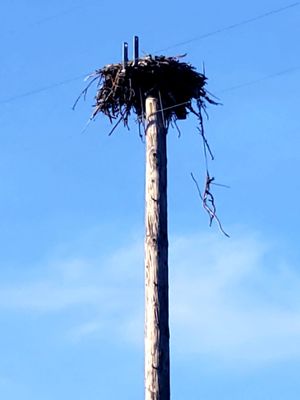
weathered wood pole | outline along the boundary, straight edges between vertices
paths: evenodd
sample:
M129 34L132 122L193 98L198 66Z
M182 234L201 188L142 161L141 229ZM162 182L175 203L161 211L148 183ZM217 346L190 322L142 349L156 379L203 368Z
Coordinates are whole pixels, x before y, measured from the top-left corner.
M146 100L146 191L145 198L146 202L145 219L146 226L145 249L145 400L170 400L170 371L169 348L169 311L168 288L168 238L167 215L167 160L166 143L167 129L163 126L162 113L158 111L158 100L149 96Z

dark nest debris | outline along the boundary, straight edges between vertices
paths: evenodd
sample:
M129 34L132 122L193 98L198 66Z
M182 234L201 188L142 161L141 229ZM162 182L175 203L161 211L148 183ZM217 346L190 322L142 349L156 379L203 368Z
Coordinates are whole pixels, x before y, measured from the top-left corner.
M160 109L163 113L166 128L172 122L186 118L190 111L199 118L201 131L203 130L202 117L202 111L206 112L206 103L217 104L205 88L207 79L205 75L196 71L194 67L187 63L180 61L181 56L177 57L153 56L149 55L139 60L135 63L131 61L124 68L124 64L109 64L97 70L87 78L92 79L88 86L81 93L74 106L81 96L85 97L89 88L93 82L97 81L98 90L95 98L96 102L91 116L93 120L100 112L108 117L111 123L115 123L114 130L121 121L128 127L128 120L132 111L136 115L139 124L143 122L145 117L145 112L144 108L145 100L149 95L158 98Z
M213 97L205 88L207 79L204 73L198 73L191 64L180 61L183 56L174 57L154 56L149 55L135 62L128 62L126 66L120 63L107 65L88 76L91 80L75 102L74 108L82 95L85 99L88 90L95 81L98 88L95 98L96 102L90 120L94 119L100 113L106 115L114 126L110 133L111 134L122 120L126 128L132 111L136 115L139 126L145 122L145 101L148 96L157 97L160 110L163 114L163 121L167 129L171 122L178 128L175 121L185 119L190 112L196 115L200 124L199 130L202 137L206 167L206 178L204 190L201 194L197 181L192 177L196 185L204 207L210 218L210 225L215 218L221 231L227 236L221 225L220 221L216 215L216 210L214 198L211 192L211 186L214 182L214 178L209 175L207 164L207 153L214 159L204 133L202 113L206 113L207 102L215 105L220 104L211 98Z

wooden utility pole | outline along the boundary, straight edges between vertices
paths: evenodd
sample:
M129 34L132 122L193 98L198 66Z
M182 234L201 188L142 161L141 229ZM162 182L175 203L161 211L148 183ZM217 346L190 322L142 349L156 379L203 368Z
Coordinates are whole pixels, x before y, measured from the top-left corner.
M158 112L158 100L153 97L147 97L146 103L146 199L145 222L146 226L145 249L145 400L170 400L170 372L169 349L169 316L168 283L168 238L167 215L167 165L166 142L167 130L163 123L162 112Z
M136 114L139 125L146 119L146 199L145 222L146 226L145 249L145 400L170 400L169 302L168 293L168 245L167 200L167 127L170 123L185 119L189 113L195 114L198 118L206 155L206 150L210 152L203 130L202 112L206 112L206 104L217 104L209 95L205 88L207 78L204 74L198 73L191 64L180 61L181 57L151 56L139 57L139 41L136 35L133 41L133 58L129 62L128 53L128 42L123 43L123 63L108 64L91 75L92 80L82 92L75 104L81 96L85 96L90 85L96 80L98 81L95 106L91 118L93 119L102 112L114 125L110 135L122 121L126 127L132 112ZM223 231L221 225L215 214L214 199L210 191L210 183L214 180L207 174L205 190L202 199L204 207L210 216L210 223L215 218ZM164 104L164 112L161 110Z

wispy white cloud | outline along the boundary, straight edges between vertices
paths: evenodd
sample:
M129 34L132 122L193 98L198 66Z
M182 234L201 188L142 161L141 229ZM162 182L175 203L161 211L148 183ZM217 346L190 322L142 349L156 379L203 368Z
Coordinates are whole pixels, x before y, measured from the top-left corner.
M174 252L173 287L171 301L171 315L173 323L173 338L176 351L183 353L195 353L211 355L225 361L243 360L248 362L255 362L294 357L300 357L300 274L289 266L273 258L267 262L268 255L276 252L276 248L266 244L259 238L244 237L226 242L209 237L178 238L174 243ZM188 259L184 261L186 253Z
M96 318L98 319L91 320L87 322L83 322L77 326L71 328L69 331L67 336L74 342L77 343L86 338L90 338L91 335L96 335L98 336L106 331L107 333L107 328L104 323L101 323L101 318Z
M80 306L98 307L100 305L103 309L110 312L119 308L126 307L133 298L131 288L137 288L136 280L142 278L143 265L142 260L142 245L135 242L127 247L118 249L114 253L103 258L84 258L78 257L53 260L37 267L39 272L39 276L44 275L39 279L33 279L31 270L31 279L20 283L9 282L0 284L0 309L10 309L23 312L27 311L32 312L37 311L41 313L56 312L64 312L69 309Z
M238 360L249 363L263 362L300 356L300 273L294 269L278 253L275 245L268 243L260 237L242 234L238 239L225 239L212 235L190 235L171 239L170 254L170 309L172 348L178 355L201 354L229 362ZM84 307L88 311L84 319L81 314L66 334L77 345L83 339L112 335L124 341L142 346L143 340L143 246L141 242L135 241L126 247L117 250L112 254L100 259L72 258L49 263L45 268L45 279L16 285L11 282L0 286L0 309L12 309L18 312L67 313L77 307Z
M87 338L105 335L110 336L122 337L130 342L135 343L143 333L143 324L140 318L140 332L135 332L136 314L143 315L143 246L141 242L133 241L130 245L116 249L112 254L92 258L80 257L67 258L49 261L42 265L38 266L38 280L31 277L35 275L31 270L30 279L21 283L8 282L0 284L0 310L10 310L15 313L37 313L47 318L47 314L62 314L71 313L78 308L77 319L71 318L70 327L66 335L72 342L77 343Z

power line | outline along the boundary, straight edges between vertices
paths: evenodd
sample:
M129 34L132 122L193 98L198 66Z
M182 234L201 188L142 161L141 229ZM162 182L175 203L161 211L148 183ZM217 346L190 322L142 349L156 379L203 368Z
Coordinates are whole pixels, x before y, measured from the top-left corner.
M82 79L87 76L86 75L86 74L78 76L59 82L46 86L23 93L3 100L0 100L0 104L5 104L26 97L43 92L47 91L56 87L62 86L80 79Z
M257 79L249 81L236 85L216 91L216 94L220 94L229 92L233 91L262 82L263 81L275 78L279 76L286 75L300 70L300 66L296 67L293 67L273 73ZM0 100L0 105L3 104L9 103L16 100L29 96L43 92L84 78L88 75L85 74L72 78L47 86L37 89L23 93L19 95L13 96L4 100ZM171 107L177 106L182 104L177 104ZM186 103L181 103L184 104Z
M163 49L154 52L153 54L186 44L212 36L229 30L234 29L240 26L251 23L260 19L265 18L292 8L300 5L300 2L298 1L287 6L272 10L265 13L257 16L219 29L196 37L183 42L180 42ZM8 103L19 99L46 91L72 82L86 77L86 74L75 77L40 88L27 92L2 100L0 100L0 104ZM261 81L292 72L299 69L299 67L295 67L284 71L280 71L276 73L257 80L244 83L227 89L223 89L220 93L226 92L237 89L257 83ZM79 7L74 7L73 9Z
M298 1L287 6L272 10L254 17L235 23L213 31L209 32L181 42L175 44L159 50L154 53L155 54L161 52L166 51L170 49L184 45L200 40L231 30L239 27L243 25L249 24L264 18L271 16L300 5L300 2Z
M274 78L278 76L284 75L300 70L300 67L294 67L271 74L255 80L249 81L244 83L219 90L216 91L216 95L229 92L243 88L249 86L259 83L266 80ZM190 101L186 101L184 102L175 104L171 106L163 108L158 109L157 112L161 112L164 111L190 103Z
M94 7L99 5L100 4L95 4L91 3L93 4L87 4L74 6L61 11L54 14L43 17L37 20L27 24L19 29L14 29L7 32L10 34L16 34L21 33L25 31L29 28L33 28L36 26L43 25L44 23L48 23L48 22L72 13L77 10L84 8Z
M50 15L42 18L36 21L29 24L28 25L29 27L43 24L55 19L59 18L65 15L67 15L78 9L82 8L83 7L82 5L78 5L61 11L55 14Z
M259 83L263 81L271 79L280 76L289 74L300 70L300 66L296 67L294 67L276 72L258 79L246 82L233 86L223 89L217 92L219 94L230 92L236 90Z

